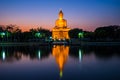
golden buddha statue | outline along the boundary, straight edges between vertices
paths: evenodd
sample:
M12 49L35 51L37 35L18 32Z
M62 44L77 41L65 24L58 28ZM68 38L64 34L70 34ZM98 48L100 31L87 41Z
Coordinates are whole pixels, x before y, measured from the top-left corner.
M56 20L55 25L56 27L61 28L67 27L67 20L63 19L64 14L63 14L62 10L60 10L59 15L59 19Z
M63 19L64 14L63 13L61 9L59 13L59 18L56 20L55 25L55 26L52 30L52 38L55 40L62 40L69 39L69 37L68 33L70 29L71 28L67 28L67 20Z

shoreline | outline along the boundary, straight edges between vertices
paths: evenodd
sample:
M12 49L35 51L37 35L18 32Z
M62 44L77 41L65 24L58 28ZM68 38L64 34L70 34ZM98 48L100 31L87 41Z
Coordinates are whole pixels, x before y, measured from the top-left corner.
M71 44L71 45L75 45L88 46L120 46L120 42L81 42L80 44L76 44L76 43Z
M82 42L76 43L74 42L66 44L59 44L61 43L57 44L48 43L46 42L47 43L35 42L6 42L0 43L0 46L32 46L37 45L35 46L39 45L37 46L43 46L56 45L68 45L72 46L76 45L83 46L120 46L120 42L84 42L80 41Z
M37 45L35 46L39 45L37 46L41 45L39 46L45 46L49 45L49 43L45 43L35 42L2 42L4 43L0 43L0 46L32 46Z

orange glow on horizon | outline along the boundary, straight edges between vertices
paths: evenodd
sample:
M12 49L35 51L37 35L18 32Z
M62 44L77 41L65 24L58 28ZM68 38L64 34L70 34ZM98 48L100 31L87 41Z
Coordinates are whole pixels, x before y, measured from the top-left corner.
M19 27L22 31L23 32L29 31L31 29L36 29L41 27L41 28L50 30L51 32L52 28L50 27L38 26L29 26L31 25L28 26L24 25L26 26L21 26Z
M51 31L54 26L54 24L52 25L46 25L48 24L41 26L37 25L39 26L35 25L29 25L28 23L28 25L14 24L12 25L17 25L19 28L20 30L21 28L22 32L29 31L29 29L33 29L31 28L35 29L39 27L41 27L45 29L47 29ZM68 24L68 27L72 29L77 28L84 29L82 30L89 31L94 31L95 30L92 26L80 25L72 25ZM11 25L9 24L0 24L1 25L7 26L5 25ZM102 25L101 24L101 26L102 26Z

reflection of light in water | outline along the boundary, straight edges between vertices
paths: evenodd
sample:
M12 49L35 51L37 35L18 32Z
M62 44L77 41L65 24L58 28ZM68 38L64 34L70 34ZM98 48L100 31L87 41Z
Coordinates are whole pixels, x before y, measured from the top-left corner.
M53 45L54 49L56 46L57 45Z
M41 53L39 49L38 53L38 57L40 60L41 56Z
M5 60L5 51L2 51L2 59Z
M59 67L59 73L60 79L63 75L63 69L68 57L69 50L69 46L60 45L56 45L56 47L53 47L52 50L52 55L54 56Z
M81 63L82 59L82 53L80 48L79 50L79 60Z
M61 78L63 74L61 70L60 72L60 76Z

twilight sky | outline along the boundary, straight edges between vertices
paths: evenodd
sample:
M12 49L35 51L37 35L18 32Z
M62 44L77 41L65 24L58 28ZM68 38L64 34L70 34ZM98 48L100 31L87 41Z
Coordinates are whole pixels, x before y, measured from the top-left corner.
M40 27L40 26L44 28L51 29L55 26L55 21L58 17L59 10L62 9L64 14L64 18L67 19L68 25L68 27L73 28L81 28L84 30L92 31L97 27L109 25L120 25L120 0L0 0L0 25L4 25L15 24L19 26L24 31L25 31L31 28L35 28Z

